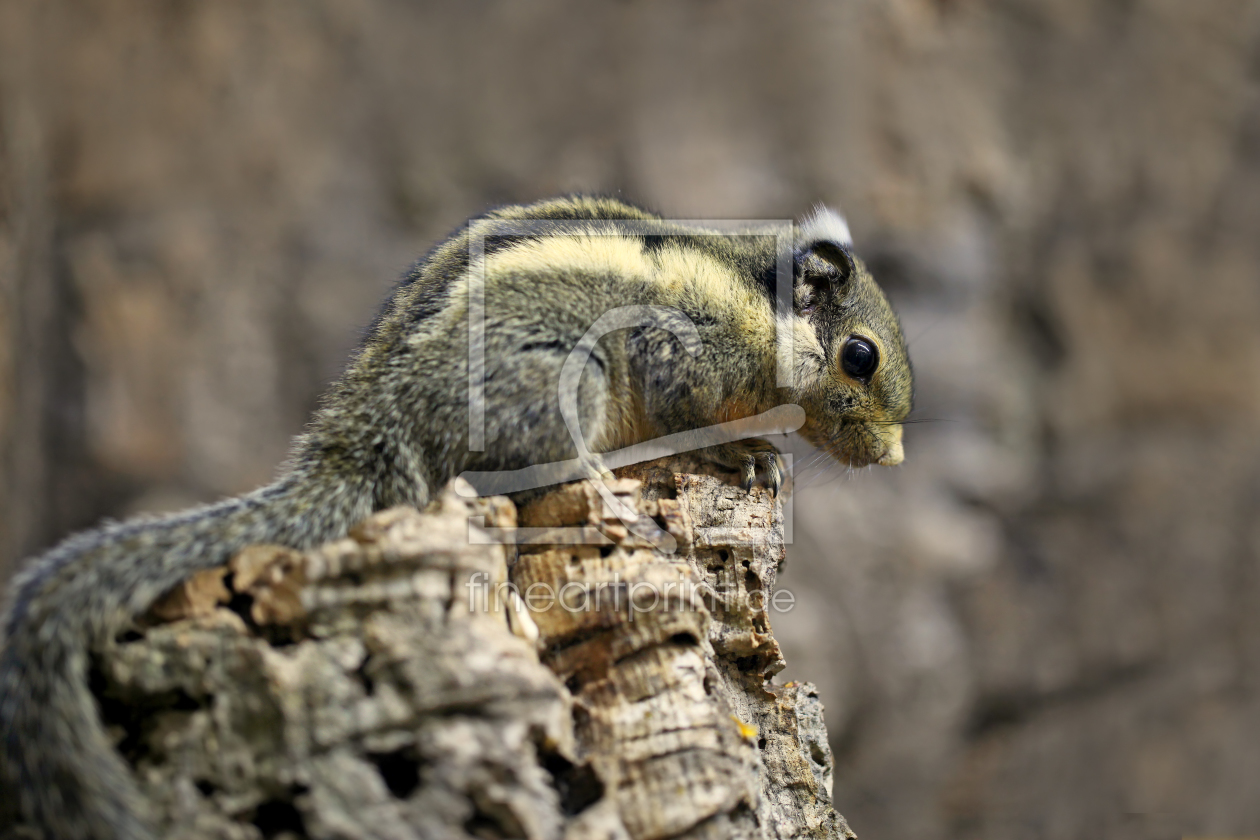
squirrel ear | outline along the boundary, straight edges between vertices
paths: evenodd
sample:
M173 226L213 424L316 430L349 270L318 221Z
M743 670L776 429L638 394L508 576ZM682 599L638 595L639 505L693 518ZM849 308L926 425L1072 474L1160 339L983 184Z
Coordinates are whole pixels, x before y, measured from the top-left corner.
M824 302L843 296L845 286L853 275L856 267L848 250L829 240L820 240L803 249L796 250L794 254L794 303L797 314L807 314Z
M798 228L797 247L801 249L821 241L830 241L843 248L852 247L852 237L846 220L840 213L819 204L812 215L801 223Z
M842 246L831 240L821 240L811 244L810 252L824 260L834 269L834 273L829 272L834 285L840 285L849 280L856 269L852 254L848 247Z
M795 251L796 284L807 282L819 287L827 286L834 289L848 280L856 269L851 252L852 240L848 226L843 216L832 210L820 205L813 215L799 225Z
M856 267L850 249L852 242L847 224L841 215L824 207L819 207L814 215L800 225L794 256L795 303L798 312L807 313L828 297L835 294L854 274Z

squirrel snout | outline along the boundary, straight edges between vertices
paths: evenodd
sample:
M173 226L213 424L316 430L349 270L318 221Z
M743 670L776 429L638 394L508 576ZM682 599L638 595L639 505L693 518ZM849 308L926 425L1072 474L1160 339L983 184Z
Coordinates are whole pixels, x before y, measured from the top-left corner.
M885 448L883 454L877 459L877 463L884 466L895 466L901 464L904 460L904 450L902 442L902 426L889 426L890 433L885 441Z

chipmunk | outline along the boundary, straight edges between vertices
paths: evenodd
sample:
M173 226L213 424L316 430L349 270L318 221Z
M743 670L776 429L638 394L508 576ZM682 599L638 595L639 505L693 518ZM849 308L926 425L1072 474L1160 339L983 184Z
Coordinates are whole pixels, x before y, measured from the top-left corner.
M629 305L655 307L686 316L701 341L694 356L666 329L638 326L601 337L582 370L578 398L582 434L594 453L795 403L805 410L801 435L845 465L898 464L903 457L900 425L911 409L912 375L900 326L882 291L852 252L848 228L841 216L822 209L786 238L757 233L727 234L674 224L616 199L569 197L495 210L472 220L407 272L380 312L341 378L332 385L278 480L254 492L171 516L138 518L74 535L30 563L12 580L0 630L0 783L13 818L55 840L152 838L140 796L123 760L109 742L88 684L89 660L166 592L198 570L219 566L248 544L273 543L304 549L341 536L374 511L397 505L424 507L451 478L466 470L505 470L574 457L575 443L561 417L557 381L566 358L602 313ZM762 440L714 446L708 456L740 471L748 488L760 472L773 491L781 481L777 450ZM482 325L484 441L470 439L470 311ZM790 374L784 384L775 358L789 347Z

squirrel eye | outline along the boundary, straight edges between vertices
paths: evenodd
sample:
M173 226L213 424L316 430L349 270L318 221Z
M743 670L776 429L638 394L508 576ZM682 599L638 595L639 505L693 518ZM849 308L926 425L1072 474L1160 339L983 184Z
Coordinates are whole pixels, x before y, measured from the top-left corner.
M865 381L873 374L879 364L878 352L872 343L864 339L856 337L851 337L846 342L841 352L841 361L844 372L854 378Z

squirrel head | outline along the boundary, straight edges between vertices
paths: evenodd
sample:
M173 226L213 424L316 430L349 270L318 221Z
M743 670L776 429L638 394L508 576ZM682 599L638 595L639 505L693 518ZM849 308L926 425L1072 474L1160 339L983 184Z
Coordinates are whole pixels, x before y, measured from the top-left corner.
M804 321L809 328L794 330L796 343L797 400L805 410L807 419L800 434L844 464L855 467L876 463L891 466L903 462L902 423L911 411L913 394L912 372L900 324L886 297L861 260L854 256L848 227L842 216L822 207L815 215L800 226L794 250L794 311L797 325Z

